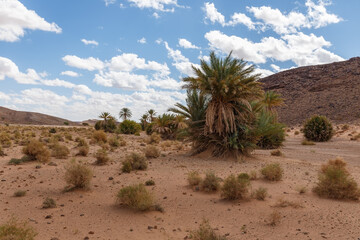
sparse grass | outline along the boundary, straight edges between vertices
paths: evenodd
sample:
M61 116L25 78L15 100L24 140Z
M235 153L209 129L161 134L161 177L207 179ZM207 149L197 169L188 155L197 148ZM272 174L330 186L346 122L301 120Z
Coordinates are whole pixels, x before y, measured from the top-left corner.
M304 186L299 186L295 189L300 193L298 194L303 194L307 192L307 188Z
M267 198L268 192L267 194L267 189L262 187L260 187L254 191L253 194L254 198L256 198L258 200L263 200L261 201L265 200L266 196Z
M360 196L360 190L357 183L350 175L346 168L346 163L341 158L337 158L334 160L329 160L327 164L323 165L319 174L318 181L313 191L318 195L322 197L330 198L335 199L341 199L358 200Z
M279 211L274 210L269 216L268 219L268 223L270 226L274 226L278 225L281 221L281 215Z
M137 185L133 185L125 187L120 190L117 195L117 202L122 204L132 209L134 209L140 211L145 211L149 210L154 207L154 202L152 194L147 190L143 184L139 184Z
M315 145L315 142L311 141L305 139L306 140L304 140L300 143L303 145Z
M245 173L241 173L238 175L238 179L240 180L244 179L245 180L250 180L250 178L249 174Z
M300 203L291 201L281 198L282 199L278 199L277 203L273 206L276 207L283 208L287 207L291 207L296 209L301 208L303 208L303 205Z
M64 159L68 158L68 157L70 153L70 151L65 145L55 144L52 149L52 156L58 159Z
M145 183L146 186L151 186L155 185L155 184L154 180L147 180Z
M270 152L271 156L283 156L283 153L278 149L276 149Z
M146 142L149 144L158 144L160 142L161 138L161 136L157 133L153 132L148 138Z
M96 154L96 164L99 165L103 165L107 164L110 160L110 159L108 155L106 150L104 149L99 149Z
M50 153L47 148L44 144L36 140L31 140L23 149L23 153L30 157L33 160L37 160L41 162L49 162L50 160Z
M24 190L19 190L15 191L13 196L16 197L21 197L25 196L27 192Z
M78 152L76 155L79 156L87 156L89 152L89 146L87 145L85 146L83 146L79 147Z
M3 240L34 240L37 234L35 230L25 222L21 222L14 218L11 218L10 220L0 226L0 239Z
M189 172L187 176L187 180L190 186L198 186L202 181L202 179L199 173L200 172L194 171L190 171L192 172Z
M113 137L109 139L108 142L111 147L116 148L120 146L120 142L118 138L117 137Z
M25 162L32 161L32 160L29 156L25 155L23 157L19 159L15 158L13 158L7 163L10 165L19 165Z
M46 209L51 208L56 208L57 205L56 204L55 200L51 198L48 198L48 197L43 201L42 208Z
M209 192L215 192L219 190L220 186L220 179L216 176L214 172L209 172L207 173L206 173L205 177L200 184L200 188L202 191Z
M221 196L225 199L229 200L244 199L247 197L249 190L250 185L250 181L247 179L240 179L236 177L232 174L225 179L223 185L221 189Z
M219 235L215 233L215 231L210 225L208 221L209 220L203 220L203 221L200 225L199 229L194 231L191 231L190 233L190 237L188 238L195 240L224 240L228 239L224 236Z
M66 172L65 173L65 179L66 183L70 185L74 188L88 188L90 185L91 180L93 176L92 170L87 166L73 159L68 164L65 168Z
M147 168L147 163L144 155L134 152L130 153L132 154L127 155L125 161L123 161L122 166L122 172L124 172L128 173L134 170L146 170Z
M160 151L157 147L152 145L148 145L145 150L145 156L148 158L156 158L160 156Z
M281 164L275 163L271 164L269 164L265 166L265 167L261 169L261 173L264 177L266 179L270 181L280 181L282 178L283 174L283 170L280 165Z

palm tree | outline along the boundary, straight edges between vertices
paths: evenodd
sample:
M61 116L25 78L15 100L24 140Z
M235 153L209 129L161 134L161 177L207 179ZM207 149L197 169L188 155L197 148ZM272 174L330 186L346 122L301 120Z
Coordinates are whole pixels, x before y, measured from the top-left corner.
M262 101L265 106L266 109L271 112L274 112L274 107L282 106L284 104L284 100L281 96L281 95L273 91L266 91L264 97L263 101Z
M112 118L112 117L109 112L102 112L99 116L99 118L102 118L105 123L111 118Z
M201 60L201 68L192 67L196 77L189 77L182 79L185 83L184 89L198 89L200 94L209 98L209 102L206 110L205 125L205 133L210 134L215 134L219 136L226 136L237 134L237 124L246 124L254 118L251 108L250 102L263 97L263 92L258 81L260 74L253 74L254 70L254 65L248 66L247 62L237 59L233 59L230 54L224 59L217 58L214 52L211 52L209 65L206 61Z
M132 114L131 110L129 108L123 107L125 108L122 108L119 114L119 117L123 119L124 121L128 119L129 118L131 118Z
M147 120L149 119L149 115L147 114L143 114L141 118L140 117L141 126L142 124L142 129L145 130L148 123Z
M149 116L150 123L151 122L153 122L156 115L156 111L152 109L150 109L150 111L149 109L147 113Z

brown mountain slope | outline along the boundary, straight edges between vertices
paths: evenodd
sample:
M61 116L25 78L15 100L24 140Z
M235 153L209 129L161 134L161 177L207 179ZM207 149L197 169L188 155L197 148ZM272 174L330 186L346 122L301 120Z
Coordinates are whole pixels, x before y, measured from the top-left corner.
M71 125L79 125L79 123L74 122L64 119L44 114L32 112L29 112L17 111L6 108L0 106L0 122L4 123L19 124L43 125L64 125L64 122L68 122L70 126Z
M264 84L265 90L273 90L281 94L285 99L285 106L279 108L279 120L289 125L293 125L303 123L305 119L315 114L325 115L333 121L339 123L345 123L360 120L360 56L346 61L322 65L302 67L281 72L262 79L261 80Z

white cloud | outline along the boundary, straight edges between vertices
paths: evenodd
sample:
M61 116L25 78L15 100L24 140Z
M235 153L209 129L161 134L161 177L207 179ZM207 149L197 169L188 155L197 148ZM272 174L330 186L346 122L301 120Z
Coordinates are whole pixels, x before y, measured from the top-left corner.
M82 39L80 40L86 45L93 45L97 46L100 44L96 41L94 40L90 40Z
M210 20L211 23L215 23L217 22L221 24L223 26L225 26L225 17L219 12L218 11L213 3L206 2L203 9L205 13L205 20Z
M116 3L116 0L104 0L106 6Z
M104 68L104 63L100 60L96 58L91 57L87 58L80 58L76 56L72 55L67 55L61 59L66 63L66 65L73 67L90 71L99 70Z
M305 4L308 8L308 18L311 26L318 28L326 26L330 24L337 23L341 21L342 21L342 19L336 15L328 13L326 7L327 5L331 5L333 3L329 0L318 0L318 5L317 5L311 0L307 0Z
M137 41L137 42L142 44L146 44L146 39L147 38L143 37L142 38Z
M191 42L186 39L182 38L180 38L179 41L179 45L184 48L187 49L199 49L199 47L196 47L198 46L192 44Z
M81 75L79 73L72 71L64 71L59 74L72 77L78 77Z
M254 30L255 28L255 23L249 17L242 13L234 13L231 18L232 20L227 23L226 25L229 26L234 26L238 24L242 24L249 28L249 29Z
M175 12L174 7L180 7L177 2L177 0L129 0L127 1L131 3L135 6L142 9L147 8L149 8L157 11L168 12Z
M153 15L153 17L157 18L156 19L160 18L160 15L158 13L154 12Z
M23 37L25 33L25 29L34 30L50 31L51 32L61 33L62 29L55 23L51 23L47 22L44 18L40 17L36 12L32 10L28 10L22 3L17 0L0 0L0 41L14 42L20 39L20 37Z
M11 99L10 96L0 91L0 100L3 100L7 101Z
M0 57L0 80L4 80L7 77L15 80L19 83L24 84L36 84L39 79L41 78L36 72L34 69L27 69L27 73L24 73L20 72L16 64L9 59L8 58Z
M57 106L59 105L64 106L69 100L67 97L59 95L49 90L45 90L38 88L30 88L32 89L28 89L21 91L21 97L13 99L14 103L19 104L23 104L28 105L26 104L37 105L53 106Z

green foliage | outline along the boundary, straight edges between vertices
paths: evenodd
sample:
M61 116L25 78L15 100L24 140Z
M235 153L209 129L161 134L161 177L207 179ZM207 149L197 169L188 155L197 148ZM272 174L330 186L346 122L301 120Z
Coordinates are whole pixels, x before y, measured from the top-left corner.
M257 135L259 136L259 140L257 142L257 146L263 149L272 149L280 147L285 140L285 125L277 122L276 121L275 115L269 111L261 111L258 115L257 119L256 130L255 130Z
M119 124L119 131L123 134L133 134L137 133L141 131L141 125L135 122L136 121L129 120L125 120Z
M130 208L140 211L144 211L149 210L154 206L154 202L152 194L148 192L148 191L143 184L139 184L137 185L133 185L125 187L120 190L117 195L117 201L122 204Z
M51 128L48 130L50 131L48 132L53 134L57 132L56 128Z
M119 117L123 119L125 121L132 117L132 113L130 109L125 107L124 108L123 107L119 113Z
M267 193L267 189L262 187L259 187L259 188L255 190L253 194L254 194L254 196L257 200L261 200L261 201L265 200L266 196L268 195Z
M282 178L283 174L283 170L280 165L281 164L275 163L271 164L269 164L265 166L265 167L261 169L261 173L264 177L266 179L270 181L280 181Z
M98 130L94 132L92 137L96 142L100 143L103 142L101 143L106 143L107 141L107 137L106 133L102 130Z
M29 226L26 222L20 222L16 219L15 218L11 218L10 220L0 226L0 239L5 240L34 240L37 234L33 228Z
M249 190L250 184L250 180L245 178L237 178L232 174L225 179L223 185L221 189L221 196L225 199L229 200L244 199L247 197Z
M323 116L316 115L311 118L307 120L304 126L303 132L306 139L312 141L318 142L322 142L329 141L332 137L334 132L333 129L332 125L328 119L324 116Z
M146 127L145 130L147 135L151 135L153 132L153 130L155 123L151 122L153 123L149 123Z

